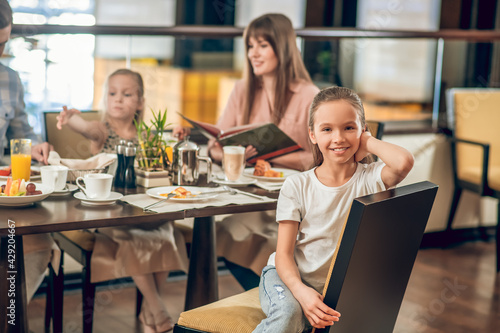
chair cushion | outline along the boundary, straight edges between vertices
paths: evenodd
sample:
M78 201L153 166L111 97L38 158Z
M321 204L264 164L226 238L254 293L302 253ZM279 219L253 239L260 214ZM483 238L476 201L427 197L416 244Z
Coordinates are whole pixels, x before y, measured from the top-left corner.
M235 295L204 306L181 313L179 318L178 325L206 332L229 333L240 332L238 333L252 332L255 328L266 316L262 310L260 305L258 288L254 288L246 292Z
M95 241L95 234L92 232L88 230L73 230L71 231L61 231L60 233L70 240L75 243L82 248L87 251L92 251L94 247Z

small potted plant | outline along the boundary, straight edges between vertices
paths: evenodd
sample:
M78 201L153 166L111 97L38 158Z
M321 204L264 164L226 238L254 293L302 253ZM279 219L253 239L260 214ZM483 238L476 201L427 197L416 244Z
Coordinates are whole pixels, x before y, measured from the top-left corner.
M162 171L168 168L171 162L168 158L167 149L168 144L164 139L163 135L165 131L166 126L171 125L166 123L167 111L162 112L161 110L156 113L152 110L153 119L150 125L146 124L142 119L139 123L135 121L135 125L137 130L139 144L137 158L139 168L148 171Z
M149 125L142 120L139 122L134 122L137 130L139 145L137 155L137 168L138 184L148 187L148 183L154 186L165 185L171 185L164 182L160 184L157 180L152 182L152 178L164 178L169 176L172 162L172 151L171 142L164 139L164 134L167 126L172 125L166 122L167 116L167 110L162 112L161 110L156 113L152 111L153 118ZM144 178L142 183L140 178Z

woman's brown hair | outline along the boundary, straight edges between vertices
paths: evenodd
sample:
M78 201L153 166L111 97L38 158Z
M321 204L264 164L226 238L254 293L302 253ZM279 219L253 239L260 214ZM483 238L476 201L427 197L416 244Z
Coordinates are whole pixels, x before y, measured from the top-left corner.
M257 39L261 37L270 44L278 60L278 65L276 69L275 92L274 104L272 107L272 119L275 124L279 124L289 102L291 95L289 84L294 81L302 80L306 82L312 82L302 60L300 52L296 45L296 35L291 22L285 15L279 14L266 14L255 19L246 27L243 37L247 56L250 37ZM245 124L249 122L250 114L255 96L255 93L261 82L260 78L254 75L250 60L246 57L244 76L246 91L245 95L243 120Z
M0 0L0 29L3 29L7 27L12 24L12 10L8 1L6 0Z
M314 126L315 114L319 107L324 103L342 100L352 105L357 112L362 128L366 128L366 122L363 104L359 96L351 89L343 87L332 86L321 90L314 98L309 111L309 129L314 132ZM323 160L323 156L317 144L313 144L312 149L314 161L314 166L318 166L322 164ZM374 161L373 156L369 155L360 162L365 163L370 163Z

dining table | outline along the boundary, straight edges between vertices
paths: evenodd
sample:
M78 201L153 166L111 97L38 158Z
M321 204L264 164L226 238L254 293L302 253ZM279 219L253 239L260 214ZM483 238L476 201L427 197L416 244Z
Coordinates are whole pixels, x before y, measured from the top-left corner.
M231 204L214 207L190 208L173 212L149 212L120 200L109 206L87 206L72 195L54 197L50 196L29 206L23 207L0 206L0 280L0 325L0 332L29 332L28 325L23 246L23 236L27 235L96 228L154 223L161 221L194 218L193 236L190 251L190 258L187 282L185 306L186 310L210 303L218 299L218 283L215 226L215 215L233 214L276 209L276 200L243 204ZM269 191L252 186L238 188L243 191L275 199L279 196L277 191ZM138 186L137 189L127 190L127 194L146 192L145 188ZM113 189L118 192L124 189Z

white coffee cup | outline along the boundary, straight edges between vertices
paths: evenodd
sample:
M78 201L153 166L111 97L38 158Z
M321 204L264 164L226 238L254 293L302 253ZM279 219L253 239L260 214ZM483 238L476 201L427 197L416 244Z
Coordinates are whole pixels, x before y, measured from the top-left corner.
M64 189L66 185L68 171L68 167L64 166L57 166L44 166L40 167L40 171L41 175L42 183L45 186L53 188L56 191L60 191Z
M237 146L223 146L223 158L222 162L226 181L236 181L242 176L245 165L245 147Z
M76 180L76 184L85 195L90 199L105 199L110 196L113 180L113 176L109 174L96 173L94 174L87 174L82 177L78 177ZM80 185L81 180L85 186Z

